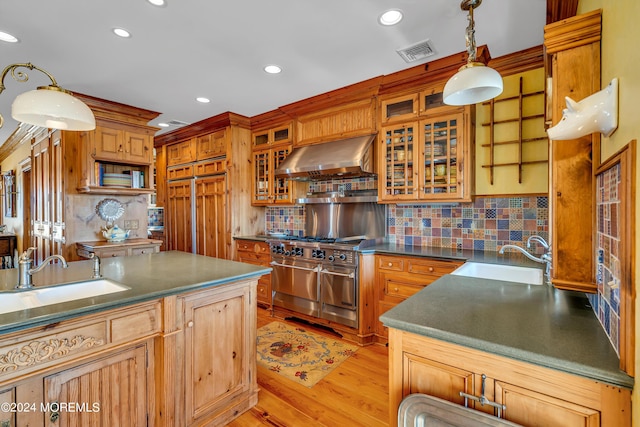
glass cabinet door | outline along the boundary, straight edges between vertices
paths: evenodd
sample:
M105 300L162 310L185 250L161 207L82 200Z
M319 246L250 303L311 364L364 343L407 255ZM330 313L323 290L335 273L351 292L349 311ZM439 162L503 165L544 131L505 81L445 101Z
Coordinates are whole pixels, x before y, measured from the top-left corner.
M412 123L383 129L382 138L382 157L384 160L385 180L378 185L384 185L384 190L382 196L386 199L412 199L416 197L417 187L417 173L414 169L414 159L418 157L416 154L417 145L414 144L414 130L417 129L417 123Z
M420 121L423 157L422 162L423 167L421 180L424 197L436 199L441 198L449 198L458 193L460 189L458 171L458 155L462 154L458 145L459 134L462 124L462 115L454 115L436 119L432 121Z
M291 202L290 197L290 180L285 178L278 178L274 176L272 179L272 199L276 202ZM274 172L289 154L291 150L290 146L288 146L272 150L272 158L273 170Z
M253 173L254 179L254 188L253 201L256 203L267 203L269 200L269 179L270 167L269 162L270 158L269 154L271 150L260 151L254 152L254 169Z

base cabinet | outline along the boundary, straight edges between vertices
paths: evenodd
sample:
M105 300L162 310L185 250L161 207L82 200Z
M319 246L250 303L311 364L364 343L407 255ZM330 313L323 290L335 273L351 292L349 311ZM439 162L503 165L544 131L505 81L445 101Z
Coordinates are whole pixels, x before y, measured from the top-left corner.
M479 397L483 394L487 400L505 406L500 415L503 419L525 426L566 427L631 426L631 391L574 375L538 366L394 329L389 329L390 399L390 420L395 426L399 404L404 397L413 393L424 393L463 405L465 401L460 392ZM498 412L493 405L479 404L470 398L467 402L470 408L498 416Z
M133 425L140 426L147 425L148 404L147 397L147 349L144 344L115 353L104 358L72 368L44 378L45 402L49 403L43 410L46 425L56 426L63 425L72 426L107 425Z
M255 293L257 279L253 278L58 322L0 336L0 426L183 426L224 425L257 404L258 392L256 373L256 316Z
M270 267L271 258L269 244L265 242L260 242L248 240L236 239L236 247L237 261L261 266ZM271 308L272 298L271 274L259 277L257 289L257 303L267 308Z
M256 349L254 328L243 328L244 325L256 325L255 310L250 309L250 299L255 298L245 286L218 294L207 292L196 293L184 298L185 346L185 403L187 424L200 425L211 423L211 425L223 425L233 418L233 411L227 411L242 402L252 406L257 403L257 386L251 381L255 376L255 358L248 356L255 354Z

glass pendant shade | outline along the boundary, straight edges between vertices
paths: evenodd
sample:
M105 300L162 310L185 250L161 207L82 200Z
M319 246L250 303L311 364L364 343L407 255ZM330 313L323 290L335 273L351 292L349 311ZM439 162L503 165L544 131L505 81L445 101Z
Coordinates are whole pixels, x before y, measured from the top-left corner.
M95 118L90 108L83 102L65 91L53 86L44 86L37 89L20 94L14 100L12 106L12 117L17 121L47 128L77 131L95 130Z
M499 73L495 70L480 63L469 63L461 68L454 76L449 79L444 88L443 97L444 103L450 105L468 105L486 101L495 97L501 94L503 90L503 80Z

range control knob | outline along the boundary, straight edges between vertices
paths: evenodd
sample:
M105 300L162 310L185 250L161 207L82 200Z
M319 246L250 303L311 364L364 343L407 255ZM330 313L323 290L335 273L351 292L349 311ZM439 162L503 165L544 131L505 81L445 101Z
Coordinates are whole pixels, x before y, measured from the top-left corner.
M328 260L332 262L333 262L335 258L333 255L329 255L331 256L328 256Z
M339 258L343 261L346 260L346 254L340 254Z
M291 255L291 252L288 250L287 249L284 253L285 256L287 256Z

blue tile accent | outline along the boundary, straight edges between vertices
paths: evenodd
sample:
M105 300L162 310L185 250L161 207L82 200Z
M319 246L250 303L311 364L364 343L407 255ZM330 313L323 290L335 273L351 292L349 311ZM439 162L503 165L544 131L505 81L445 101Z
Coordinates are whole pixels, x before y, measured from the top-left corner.
M483 240L474 240L473 244L474 248L474 250L484 250L484 245L485 241Z
M523 208L524 218L525 219L536 219L537 215L537 209L535 208L525 208L524 210Z
M510 231L510 240L515 241L522 241L522 231Z
M425 227L431 227L431 218L422 218L422 226Z
M509 220L499 220L501 219L497 220L497 225L498 229L503 230L508 230L509 228Z
M462 223L462 227L466 229L471 228L473 223L473 220L471 219L463 219Z

